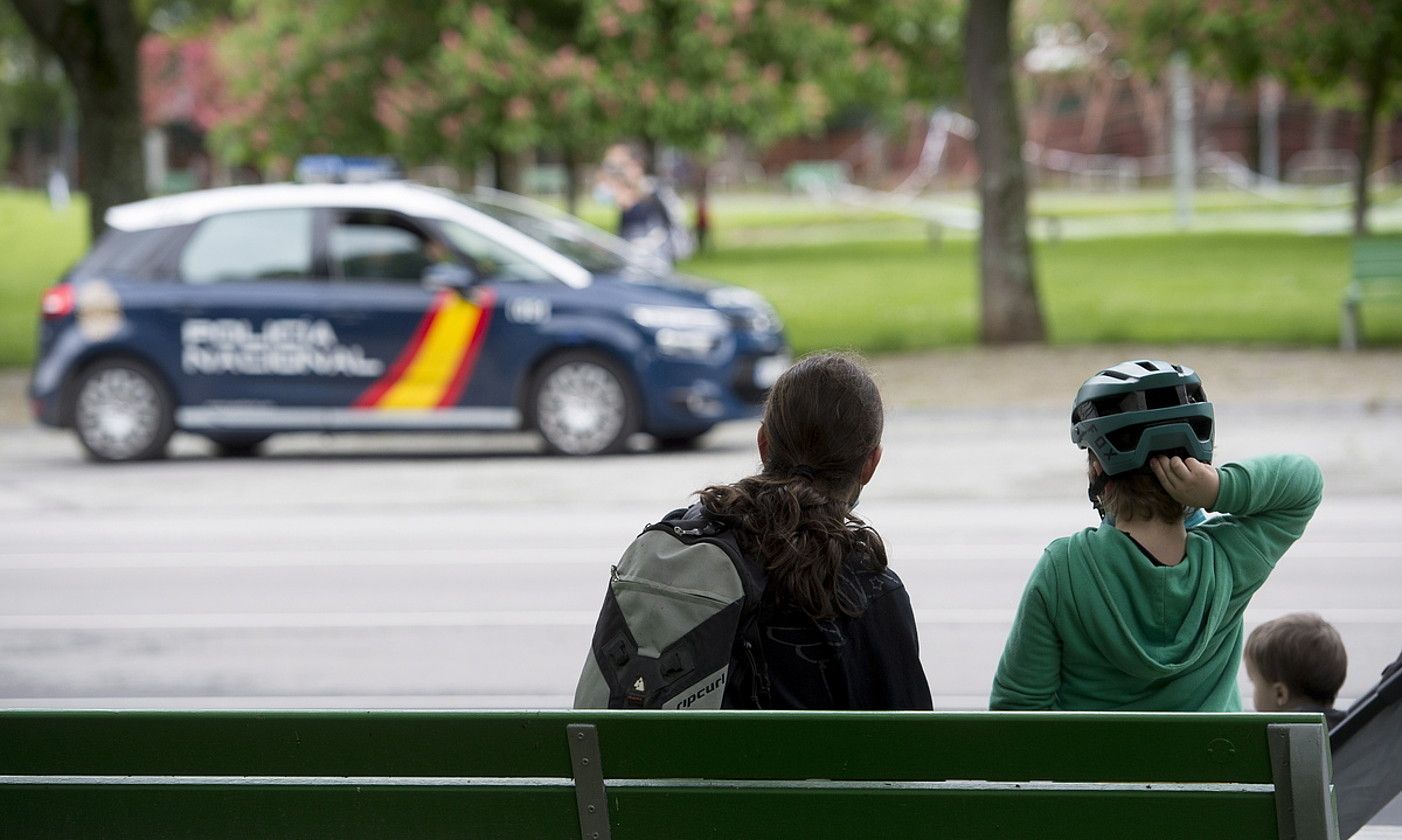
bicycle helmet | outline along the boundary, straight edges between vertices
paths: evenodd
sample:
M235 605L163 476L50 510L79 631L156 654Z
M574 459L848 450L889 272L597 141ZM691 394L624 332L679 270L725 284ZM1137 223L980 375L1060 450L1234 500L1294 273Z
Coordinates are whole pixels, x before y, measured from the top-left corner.
M1163 453L1182 454L1210 464L1214 437L1213 405L1207 401L1199 376L1191 369L1161 361L1137 360L1127 361L1100 371L1084 382L1077 393L1071 416L1071 438L1079 447L1093 452L1108 478L1144 468L1151 456Z

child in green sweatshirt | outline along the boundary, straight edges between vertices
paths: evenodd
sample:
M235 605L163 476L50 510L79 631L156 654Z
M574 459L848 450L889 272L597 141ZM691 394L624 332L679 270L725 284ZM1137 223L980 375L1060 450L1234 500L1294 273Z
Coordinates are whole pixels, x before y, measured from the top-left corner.
M996 673L989 707L996 710L1240 711L1236 680L1242 647L1242 614L1285 550L1301 536L1322 496L1322 476L1314 462L1300 455L1277 455L1212 467L1213 413L1197 374L1185 367L1141 359L1103 370L1083 383L1072 411L1072 441L1089 451L1090 499L1104 517L1100 526L1051 542L1031 575ZM1183 522L1200 507L1220 514L1188 529Z

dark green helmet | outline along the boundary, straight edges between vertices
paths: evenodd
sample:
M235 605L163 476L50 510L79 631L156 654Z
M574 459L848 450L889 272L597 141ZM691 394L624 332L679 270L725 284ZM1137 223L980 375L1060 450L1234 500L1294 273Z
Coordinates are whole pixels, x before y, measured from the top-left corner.
M1191 369L1161 361L1127 361L1101 371L1084 382L1077 394L1071 417L1071 438L1080 448L1092 450L1107 475L1118 475L1143 467L1152 455L1166 452L1183 453L1205 463L1211 463L1214 434L1213 405L1206 399L1199 376Z

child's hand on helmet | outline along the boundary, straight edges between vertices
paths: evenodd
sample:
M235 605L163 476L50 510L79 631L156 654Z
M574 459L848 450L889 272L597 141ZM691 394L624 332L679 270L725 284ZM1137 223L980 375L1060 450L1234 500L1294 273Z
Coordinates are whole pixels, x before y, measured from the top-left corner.
M1220 480L1216 468L1190 457L1186 459L1176 456L1155 456L1149 460L1150 469L1171 498L1187 506L1211 510L1219 494Z

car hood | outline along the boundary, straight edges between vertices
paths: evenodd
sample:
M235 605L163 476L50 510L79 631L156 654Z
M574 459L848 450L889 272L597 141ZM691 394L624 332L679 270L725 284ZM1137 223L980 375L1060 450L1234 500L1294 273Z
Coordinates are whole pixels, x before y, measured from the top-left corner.
M765 333L782 331L782 323L777 313L762 295L744 287L724 285L708 279L680 273L659 275L641 273L619 275L596 275L597 288L607 288L624 302L633 304L708 307L719 311L730 317L733 323L745 330Z
M653 304L688 305L692 306L709 305L706 294L720 285L712 281L686 275L676 274L664 276L640 273L638 274L596 274L595 278L600 287L607 287L610 293L628 301Z

